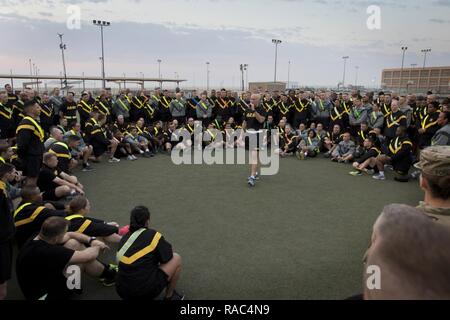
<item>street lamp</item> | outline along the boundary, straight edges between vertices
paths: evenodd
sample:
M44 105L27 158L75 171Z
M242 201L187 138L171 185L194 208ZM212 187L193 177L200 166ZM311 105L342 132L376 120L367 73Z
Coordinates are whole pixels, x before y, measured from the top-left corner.
M240 64L240 68L242 81L242 91L246 90L245 89L244 80L244 71L246 71L248 66L248 64Z
M402 61L400 77L399 90L399 94L401 94L402 79L403 75L404 62L405 52L407 51L408 47L401 47L402 51Z
M58 35L60 39L60 46L59 46L61 50L62 56L63 67L64 77L64 87L67 87L67 77L65 61L64 50L66 50L66 46L63 42L63 38L62 40L63 34L58 34Z
M426 63L426 59L427 53L431 52L431 48L427 48L429 49L422 49L421 52L424 53L424 57L423 68L425 68Z
M104 90L106 86L105 79L105 75L104 56L104 50L103 31L103 27L105 27L110 26L110 22L107 21L93 20L93 24L100 27L101 33L101 40L102 56L102 60L101 58L102 64L102 78L103 88Z
M207 91L209 91L209 68L210 62L206 62L207 72Z
M272 43L276 44L275 45L275 66L274 79L274 83L276 83L277 73L277 51L278 45L282 43L282 41L281 40L273 39L272 38Z
M348 58L349 60L349 56L343 56L342 58L344 61L344 67L343 76L342 87L345 88L345 80L346 66L346 62Z
M290 71L291 61L288 61L288 77L287 84L287 88L290 89Z
M157 60L158 64L158 78L161 79L161 64L162 60L160 59Z

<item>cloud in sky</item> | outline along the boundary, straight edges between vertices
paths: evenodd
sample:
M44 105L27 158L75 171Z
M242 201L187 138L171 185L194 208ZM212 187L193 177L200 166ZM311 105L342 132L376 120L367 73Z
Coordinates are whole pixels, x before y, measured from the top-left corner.
M44 74L59 73L61 69L58 32L63 32L68 48L66 52L69 73L99 74L100 70L99 56L100 52L99 30L91 24L91 19L103 19L113 22L105 31L105 41L107 74L118 75L125 73L135 76L142 72L147 76L156 76L156 59L163 59L162 72L164 76L173 78L176 72L183 78L189 79L191 85L204 85L206 81L206 60L211 62L211 82L216 86L239 86L239 63L249 63L249 81L269 81L273 79L274 51L271 38L284 40L279 49L279 80L287 80L287 62L291 60L291 79L301 84L324 85L336 85L343 73L342 55L350 55L348 66L348 79L354 79L355 66L359 66L359 82L367 85L374 79L379 82L382 68L399 66L402 44L409 47L405 64L419 63L421 57L420 50L430 46L433 50L428 62L435 65L450 64L450 44L444 24L450 11L445 1L359 1L317 0L289 1L249 0L244 2L235 0L154 0L150 1L88 0L83 1L67 0L0 0L0 28L8 31L6 37L10 45L0 52L0 74L12 70L26 74L28 58L32 58ZM382 23L381 30L371 31L366 28L367 5L380 4ZM65 24L68 16L67 6L77 4L81 8L82 30L67 30Z

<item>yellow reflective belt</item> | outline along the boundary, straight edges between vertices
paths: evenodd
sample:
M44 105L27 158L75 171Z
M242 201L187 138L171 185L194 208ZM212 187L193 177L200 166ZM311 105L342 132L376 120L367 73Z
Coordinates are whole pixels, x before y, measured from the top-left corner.
M6 184L2 181L0 181L0 190L2 190L5 195L6 198L8 198L8 193L6 189Z
M75 214L65 217L65 219L71 221L72 219L79 218L84 218L84 216L78 214Z
M47 117L51 117L51 110L47 109L46 106L42 105L44 106L41 106L41 110Z
M222 109L224 109L228 106L228 102L224 101L221 97L220 100L224 103L223 105L219 102L219 98L217 101L219 105Z
M425 130L434 125L437 124L437 120L429 123L427 125L426 122L430 115L428 114L424 119L422 122L422 128Z
M319 100L320 107L319 108L320 111L324 111L324 109L325 109L323 105L322 100Z
M56 157L61 158L65 158L70 159L71 157L70 155L66 154L64 154L58 153L52 150L50 150L47 152L54 154Z
M361 138L365 140L366 138L366 137L363 131L361 129L358 133L358 134Z
M86 101L81 100L82 109L86 112L89 113L92 111L92 107L85 102Z
M372 147L371 150L375 150L379 156L381 153L381 151L375 147Z
M50 148L49 153L55 154L58 157L62 158L66 158L70 159L71 157L70 151L68 147L65 143L59 142L55 142L54 145L58 145L61 146L67 150L68 154L57 153L57 152L51 149Z
M13 113L7 114L2 111L0 111L0 115L4 116L6 119L11 119L11 114Z
M88 219L82 224L77 231L74 231L78 233L83 233L92 222L92 221ZM65 219L70 221L76 218L80 218L84 219L85 217L81 215L77 214L73 215L71 215L66 217Z
M149 113L151 117L154 113L154 110L151 105L150 103L146 103L146 110L147 110L151 111Z
M387 113L383 116L385 117L389 116L391 113L390 109L389 111L386 104L384 102L383 105L384 111Z
M165 103L162 103L162 104L166 109L169 108L169 103L164 95L163 98L161 99L163 99Z
M303 111L309 104L309 103L308 101L306 105L303 105L303 104L299 98L299 102L302 108Z
M110 113L107 107L99 100L100 101L98 101L100 105L101 105L105 112L101 112L104 113L105 115L109 115Z
M301 105L301 108L297 108L299 107L294 103L294 105L296 109L299 113L303 112L303 111L305 108L301 102L299 101Z
M133 263L139 259L155 250L158 244L160 239L163 236L158 232L157 232L149 245L140 250L134 254L130 257L126 257L124 256L120 257L120 262L128 265Z
M404 118L406 119L406 116L403 115L398 118L399 119L394 120L393 116L392 112L389 117L390 117L391 122L390 124L388 120L387 123L388 128L390 128L395 125L400 125L399 122L400 120ZM389 118L388 119L389 121Z
M214 141L215 139L217 135L218 134L214 135L210 130L211 129L207 129L207 131L211 136Z
M248 108L249 108L248 104L243 100L241 100L241 109L245 111L245 110L242 106L243 103L245 107Z
M121 99L118 99L119 102L126 111L128 112L130 110L128 108Z
M344 112L342 113L346 113L349 114L350 112L350 108L349 110L344 100L343 102L344 108Z
M133 101L135 101L134 106L135 104L137 108L140 109L143 107L143 102L140 101L139 97L135 96ZM137 101L137 106L136 104Z
M334 109L333 109L336 115L334 118L332 114L331 117L333 121L334 121L339 118L340 119L342 119L342 116L343 112L342 114L338 111L336 106L335 105Z
M208 106L202 101L201 100L200 104L203 108L204 110L208 110Z
M289 108L286 107L284 103L285 102L281 102L282 109L281 107L280 110L283 115L287 113L288 111L289 113Z
M30 217L22 220L16 221L15 224L16 227L23 226L21 225L27 224L35 220L35 218L47 207L41 206L35 209L35 210ZM14 217L24 208L27 206L31 205L31 203L26 203L17 209L14 213Z
M14 213L13 217L15 218L18 213L24 208L27 206L31 205L33 203L26 203L22 205L15 210Z
M32 130L34 134L38 137L41 142L43 142L44 138L44 132L40 125L32 118L28 116L27 116L23 118L24 120L26 119L30 121L34 126L23 124L25 125L19 125L19 126L16 131L16 135L21 129L25 129Z
M4 164L6 163L6 162L3 157L0 157L0 162Z

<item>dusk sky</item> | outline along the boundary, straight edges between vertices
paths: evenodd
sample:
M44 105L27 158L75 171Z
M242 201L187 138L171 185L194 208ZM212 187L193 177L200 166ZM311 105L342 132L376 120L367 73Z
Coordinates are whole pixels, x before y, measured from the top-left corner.
M278 53L278 81L287 81L288 61L291 61L290 80L301 85L313 85L336 86L343 76L343 56L348 56L346 83L354 84L358 65L358 85L380 85L381 69L401 66L402 46L407 46L404 67L416 64L421 67L424 60L420 49L432 48L427 58L427 66L450 65L450 1L439 0L419 1L398 1L280 0L276 1L262 0L153 0L149 1L89 0L82 1L60 0L0 0L0 25L2 32L2 45L0 51L0 73L29 74L29 58L37 65L41 74L59 74L62 70L61 55L57 33L64 33L65 50L68 74L100 76L100 29L92 25L92 19L109 20L112 25L105 29L105 54L106 74L112 76L138 76L141 72L147 77L158 77L157 59L162 59L161 72L163 77L174 78L176 72L180 79L187 79L185 86L206 87L206 61L210 62L210 87L238 87L240 83L239 63L249 64L248 81L273 81L275 48L271 41L273 37L282 40ZM66 10L72 5L78 5L81 15L81 28L70 30L66 25L69 15ZM369 30L366 23L370 15L366 11L370 5L380 6L380 30Z

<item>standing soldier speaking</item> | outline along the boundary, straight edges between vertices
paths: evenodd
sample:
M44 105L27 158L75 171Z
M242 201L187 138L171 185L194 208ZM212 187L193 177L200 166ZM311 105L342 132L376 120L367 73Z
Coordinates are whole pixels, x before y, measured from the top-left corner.
M266 117L266 112L260 104L261 96L258 94L252 94L250 100L250 108L244 111L245 119L243 125L247 132L248 136L246 137L248 140L248 149L250 153L250 159L251 173L248 178L248 182L249 186L253 187L259 174L258 173L258 166L260 165L259 158L259 150L261 142L259 137L262 132L263 127Z

